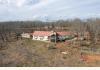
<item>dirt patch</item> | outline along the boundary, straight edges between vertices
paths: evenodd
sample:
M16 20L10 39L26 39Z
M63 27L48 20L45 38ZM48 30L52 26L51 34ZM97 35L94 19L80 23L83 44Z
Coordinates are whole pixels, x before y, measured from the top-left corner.
M89 63L100 62L100 53L99 55L87 54L83 54L81 57L83 60L84 61L87 63Z

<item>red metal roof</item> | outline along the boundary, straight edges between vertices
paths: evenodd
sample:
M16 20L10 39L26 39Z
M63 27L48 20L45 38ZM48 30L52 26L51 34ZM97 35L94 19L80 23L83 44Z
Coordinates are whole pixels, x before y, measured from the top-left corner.
M35 36L51 36L51 31L36 31L32 34Z
M50 31L36 31L32 34L35 36L51 36L52 34L52 32ZM63 36L67 35L71 35L71 32L67 32L64 31L60 32L56 32L57 34Z

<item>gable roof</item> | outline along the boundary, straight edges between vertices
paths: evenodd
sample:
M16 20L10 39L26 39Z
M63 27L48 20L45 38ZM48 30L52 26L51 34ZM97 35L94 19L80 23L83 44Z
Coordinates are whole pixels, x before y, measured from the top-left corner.
M32 34L35 36L51 36L51 31L36 31Z
M51 36L53 32L49 31L36 31L32 34L35 36ZM71 35L71 32L62 31L60 32L56 32L57 34L63 36L67 35Z

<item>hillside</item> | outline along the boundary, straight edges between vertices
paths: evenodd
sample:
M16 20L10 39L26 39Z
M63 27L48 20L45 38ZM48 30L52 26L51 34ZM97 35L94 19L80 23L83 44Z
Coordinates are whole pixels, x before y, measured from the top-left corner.
M62 48L47 48L49 47L53 44L51 43L44 42L38 41L33 41L29 39L25 39L21 40L17 40L19 41L9 43L9 47L4 49L0 51L1 55L0 53L0 57L1 63L0 61L0 66L6 66L10 67L11 66L15 66L20 67L18 66L24 67L22 66L37 67L45 67L43 66L49 67L47 66L51 67L58 66L56 67L60 66L64 66L62 67L69 66L80 66L78 67L83 66L100 66L100 63L99 62L87 63L83 61L82 61L81 57L81 53L80 48L78 48L70 46L64 45L63 43L59 44L61 43L58 44L61 45ZM66 54L62 53L65 52L66 52Z

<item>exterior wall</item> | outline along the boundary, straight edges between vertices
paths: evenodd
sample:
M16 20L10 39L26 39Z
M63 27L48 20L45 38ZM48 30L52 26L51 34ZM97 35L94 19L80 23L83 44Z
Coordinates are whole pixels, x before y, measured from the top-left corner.
M33 36L33 39L31 40L37 40L44 41L48 41L48 39L49 41L48 36Z
M21 34L21 36L25 38L30 38L30 34L26 33Z

